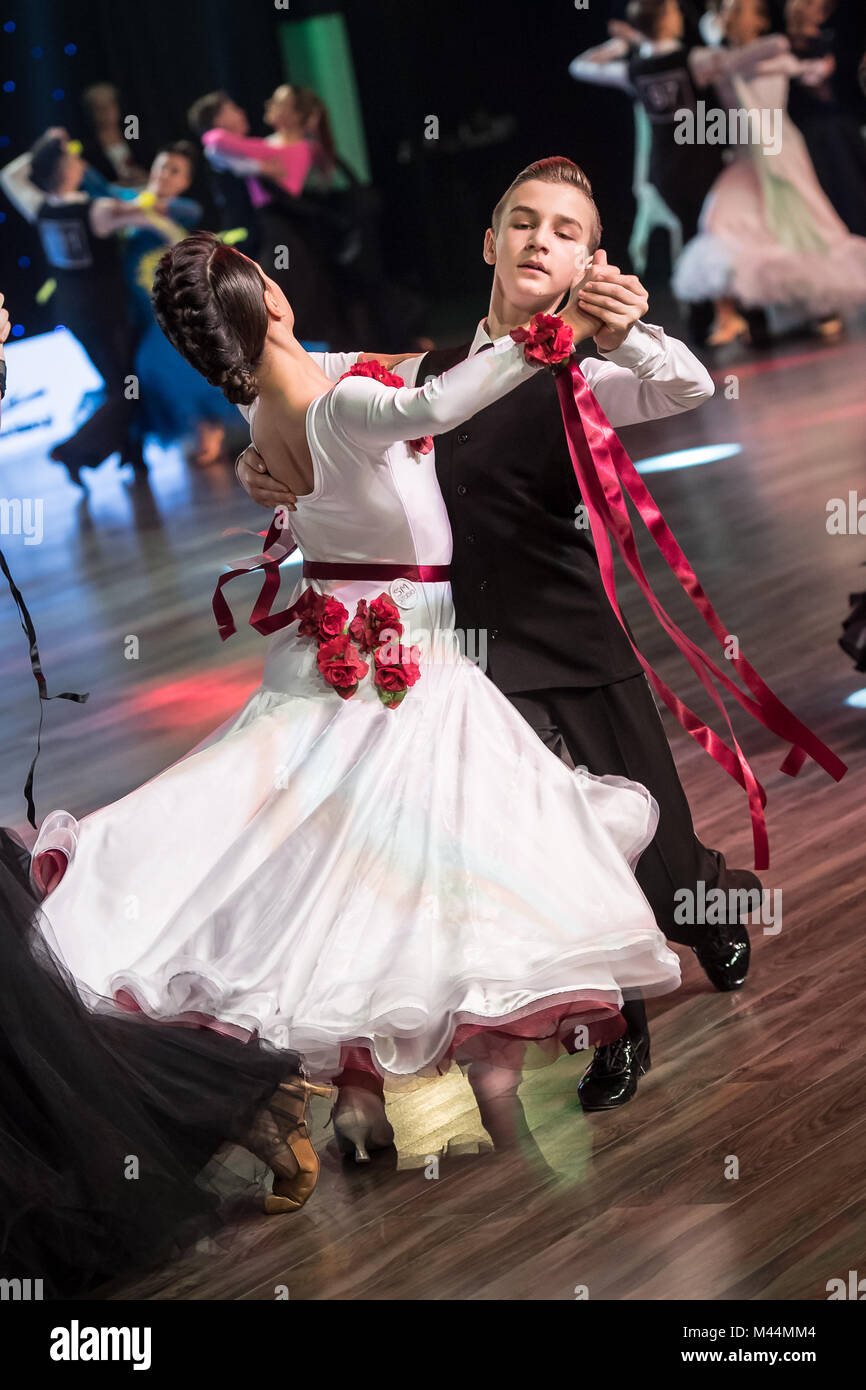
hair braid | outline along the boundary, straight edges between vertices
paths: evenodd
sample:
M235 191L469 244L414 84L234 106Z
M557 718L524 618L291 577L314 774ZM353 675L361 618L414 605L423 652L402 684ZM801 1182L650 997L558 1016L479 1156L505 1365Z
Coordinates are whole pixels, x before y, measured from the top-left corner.
M258 393L255 371L263 350L269 319L264 303L264 279L256 266L208 232L196 232L167 250L158 263L151 292L157 323L175 348L211 384L221 389L226 398L234 404L250 404Z

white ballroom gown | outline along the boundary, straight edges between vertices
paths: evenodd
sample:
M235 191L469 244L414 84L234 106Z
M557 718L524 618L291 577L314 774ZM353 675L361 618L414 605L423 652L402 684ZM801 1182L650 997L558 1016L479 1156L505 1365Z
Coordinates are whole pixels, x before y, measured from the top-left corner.
M329 687L316 667L316 641L291 624L271 636L262 681L240 710L192 752L128 795L80 820L61 810L45 818L33 854L60 848L69 858L64 877L43 904L54 943L86 997L119 995L156 1019L207 1019L301 1051L313 1075L334 1075L344 1047L366 1047L378 1072L393 1078L421 1072L497 1036L561 1037L578 1024L618 1030L623 997L669 991L679 984L679 968L634 877L632 868L654 833L658 807L643 785L570 769L542 741L455 640L454 611L448 582L299 579L289 602L307 588L337 596L353 617L358 599L399 595L404 644L418 646L420 677L395 708L385 707L368 674L348 700ZM360 376L346 377L310 404L306 426L315 479L312 493L299 498L291 530L306 561L448 566L452 537L431 454L421 455L401 441L448 431L528 378L535 370L508 336L419 389L394 388Z

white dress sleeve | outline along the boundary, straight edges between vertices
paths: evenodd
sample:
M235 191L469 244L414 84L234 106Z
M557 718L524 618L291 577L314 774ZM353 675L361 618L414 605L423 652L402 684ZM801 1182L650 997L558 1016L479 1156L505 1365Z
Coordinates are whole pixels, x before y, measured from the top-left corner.
M790 44L785 35L772 34L760 38L742 46L729 49L719 48L694 48L689 55L688 62L692 75L699 86L705 86L725 78L753 76L765 63L790 53Z
M14 159L0 171L0 187L22 216L30 222L35 222L42 203L45 199L45 193L30 182L29 175L32 157L29 151Z
M358 361L362 350L346 352L321 352L311 351L307 353L330 380L335 382Z
M598 45L585 51L573 59L569 65L569 74L573 79L598 85L609 86L628 92L632 91L627 58L627 45L620 41ZM597 61L593 58L598 54L604 54L604 59Z
M492 348L462 362L418 388L385 386L370 378L355 376L342 381L322 398L330 426L362 448L385 448L400 441L446 432L498 400L539 370L525 361L523 344L517 344L508 336L497 340Z

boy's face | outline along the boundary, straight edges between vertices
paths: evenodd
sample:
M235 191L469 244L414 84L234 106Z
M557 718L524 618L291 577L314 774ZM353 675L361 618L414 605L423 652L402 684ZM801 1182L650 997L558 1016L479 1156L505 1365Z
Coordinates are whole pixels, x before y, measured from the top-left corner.
M151 167L149 182L149 188L159 198L168 200L181 196L190 186L192 173L189 160L181 153L163 152L157 155Z
M529 180L515 189L501 215L498 233L489 228L485 234L484 260L495 267L495 277L504 296L511 303L526 310L529 315L561 298L583 271L591 258L587 247L596 225L593 205L582 191L568 185Z

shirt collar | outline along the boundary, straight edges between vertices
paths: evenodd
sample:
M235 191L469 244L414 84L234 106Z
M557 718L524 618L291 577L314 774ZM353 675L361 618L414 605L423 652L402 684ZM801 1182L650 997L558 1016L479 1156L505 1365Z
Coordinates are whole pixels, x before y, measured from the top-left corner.
M467 356L471 357L475 355L483 345L492 341L486 329L486 319L482 319L478 325Z

